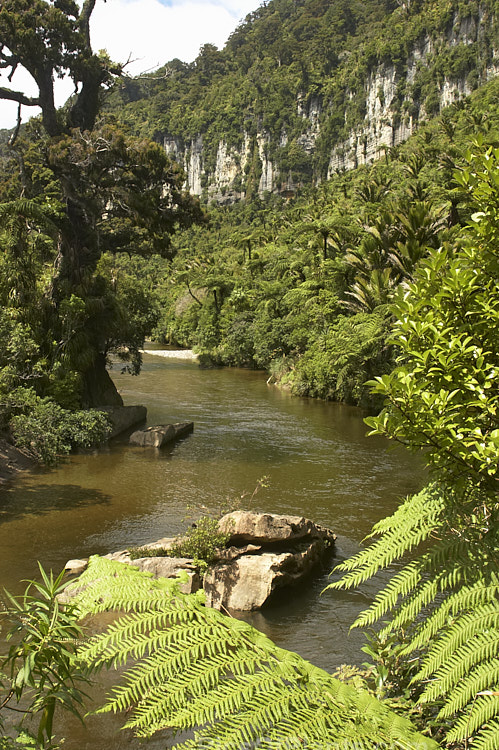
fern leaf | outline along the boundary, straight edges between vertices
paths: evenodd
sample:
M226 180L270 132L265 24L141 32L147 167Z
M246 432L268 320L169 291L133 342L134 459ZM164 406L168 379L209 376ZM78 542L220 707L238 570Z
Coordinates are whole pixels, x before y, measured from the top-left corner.
M122 681L112 692L101 711L130 711L126 725L140 736L147 737L159 730L169 727L179 731L194 729L196 738L177 745L178 750L199 747L204 744L236 750L256 744L262 748L276 748L276 738L285 737L289 747L302 747L305 740L309 747L342 747L371 748L377 742L410 750L435 750L436 744L416 732L408 720L399 717L370 695L340 682L296 655L278 648L265 636L244 623L205 607L199 595L181 595L177 583L165 584L133 569L101 558L91 558L87 571L80 577L76 602L80 613L117 609L125 612L106 632L95 637L81 651L80 658L96 667L133 661Z

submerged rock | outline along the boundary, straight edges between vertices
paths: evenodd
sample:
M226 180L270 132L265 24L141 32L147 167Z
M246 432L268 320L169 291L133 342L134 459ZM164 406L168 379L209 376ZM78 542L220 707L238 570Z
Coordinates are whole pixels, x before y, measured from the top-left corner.
M187 582L180 585L180 590L184 593L193 593L201 588L201 578L198 566L189 558L184 558L160 556L150 556L132 559L129 550L121 550L104 556L105 557L119 563L135 566L140 570L152 574L154 578L177 578L181 572L187 573L188 578ZM80 575L88 567L88 558L69 560L65 566L65 570L68 575ZM175 541L171 539L167 539L147 545L147 549L167 549L165 543Z
M192 432L194 427L193 422L185 422L187 423L166 424L153 426L133 432L129 440L130 444L137 445L143 447L151 447L160 448L183 436Z
M180 590L184 593L193 593L201 588L201 577L198 567L193 563L192 559L186 558L162 557L146 557L131 560L130 564L137 567L142 571L151 573L156 578L177 578L181 572L187 573L188 581L180 585Z

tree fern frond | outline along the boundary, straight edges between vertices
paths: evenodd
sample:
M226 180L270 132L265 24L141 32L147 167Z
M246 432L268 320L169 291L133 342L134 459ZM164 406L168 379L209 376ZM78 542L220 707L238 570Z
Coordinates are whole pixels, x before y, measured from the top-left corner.
M476 733L482 727L486 727L490 720L494 720L499 732L499 726L497 723L497 717L499 714L499 696L489 695L479 696L472 704L470 710L462 715L448 733L446 738L449 743L464 740Z
M479 731L474 739L474 750L496 750L499 745L499 720L493 720L489 722L489 725Z
M309 747L345 747L359 737L358 747L370 748L380 740L388 747L399 747L411 750L435 750L437 744L416 732L409 721L396 716L382 703L366 692L340 682L296 655L278 648L265 636L241 621L232 619L203 605L200 596L180 594L177 583L167 585L133 569L101 558L91 558L88 568L79 580L76 603L81 614L115 608L126 612L106 632L93 638L80 652L81 659L95 666L123 662L132 657L138 661L125 672L122 684L114 689L101 711L131 710L126 726L144 738L167 726L180 731L195 729L196 741L187 740L177 747L194 748L210 742L213 747L238 750L256 743L261 747L276 747L272 738L283 736L310 741Z
M476 611L480 607L490 603L492 613L497 611L497 598L499 591L497 577L492 573L488 582L480 580L471 586L463 586L459 591L449 595L434 612L430 613L424 622L418 627L417 632L411 641L402 653L408 653L434 642L435 635L444 630L453 619L460 613L464 613L468 610Z
M442 665L446 664L448 659L459 649L467 644L475 637L485 633L497 632L499 624L499 613L497 604L490 603L470 612L466 612L455 621L430 648L415 679L420 680L428 679Z
M463 645L455 650L445 661L440 663L439 668L434 672L432 680L423 692L421 700L426 702L433 701L440 696L449 694L470 671L474 667L480 663L488 665L499 652L499 630L489 630L488 632L477 634Z
M460 711L475 700L476 696L482 692L493 689L499 685L499 659L492 659L485 664L480 664L455 686L451 698L445 704L439 713L440 718L447 718Z
M375 525L368 539L381 534L381 538L354 556L336 566L333 572L346 571L346 575L339 580L328 585L326 589L343 589L355 587L366 581L428 539L437 526L437 520L442 508L442 504L437 493L428 491L423 491L402 504L394 514Z

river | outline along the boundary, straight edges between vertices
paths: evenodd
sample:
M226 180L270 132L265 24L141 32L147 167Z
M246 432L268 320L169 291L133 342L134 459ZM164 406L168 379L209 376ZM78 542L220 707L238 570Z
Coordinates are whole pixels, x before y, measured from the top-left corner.
M148 424L193 420L195 432L166 450L144 449L118 442L105 449L71 457L56 468L25 474L0 491L0 580L5 588L21 591L20 581L37 575L37 559L47 568L60 571L67 559L124 548L181 532L197 513L207 510L214 513L240 497L245 508L259 479L267 476L266 486L250 502L253 509L306 516L333 529L338 536L336 554L338 559L355 552L375 521L394 510L398 499L421 488L424 473L413 457L378 437L367 437L361 411L349 406L299 398L266 383L264 373L237 369L203 370L194 362L145 354L143 372L136 378L114 370L112 374L126 404L145 404L148 409ZM362 635L348 630L357 612L368 604L377 588L371 583L359 592L321 592L328 581L327 571L299 591L285 593L268 609L245 617L280 645L297 652L328 671L343 663L360 662ZM65 750L81 750L104 747L108 750L137 746L127 735L111 738L118 722L108 717L93 720L86 731L68 723ZM165 747L164 740L149 747Z

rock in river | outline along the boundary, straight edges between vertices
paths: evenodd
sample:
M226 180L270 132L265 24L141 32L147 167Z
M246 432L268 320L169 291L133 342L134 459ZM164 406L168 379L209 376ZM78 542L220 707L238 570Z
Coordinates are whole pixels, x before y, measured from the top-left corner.
M151 447L160 448L179 438L184 436L192 432L194 427L193 422L185 422L187 423L166 424L153 426L133 432L129 439L130 444L146 447Z
M223 517L219 523L220 530L231 534L229 541L233 548L242 543L256 543L260 546L246 544L241 555L231 555L232 559L222 560L206 572L204 579L204 589L207 599L207 605L218 609L253 610L261 608L276 590L299 583L318 565L334 544L335 536L333 532L302 517L255 513L247 511L236 511Z
M218 609L253 610L261 608L278 588L295 585L305 579L333 548L335 539L333 532L303 517L241 511L237 511L224 516L219 523L220 530L231 535L227 547L219 551L217 562L210 566L204 576L203 584L207 605ZM183 586L185 593L192 593L202 586L199 568L192 559L157 556L132 559L127 549L106 555L111 559L127 564L131 564L158 577L176 577L180 571L187 571L188 583ZM144 546L150 555L151 549L168 550L176 540L168 538ZM81 572L87 561L69 561L66 567L70 573Z

